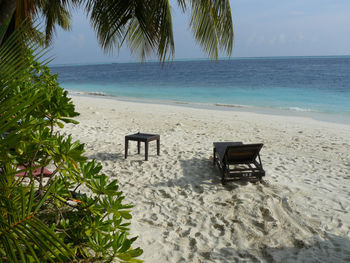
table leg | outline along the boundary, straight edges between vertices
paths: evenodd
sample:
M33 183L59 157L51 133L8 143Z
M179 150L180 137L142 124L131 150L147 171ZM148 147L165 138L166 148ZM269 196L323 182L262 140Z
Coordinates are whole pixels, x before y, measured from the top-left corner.
M137 141L138 153L139 155L140 153L140 141Z
M215 162L216 158L215 160L216 156L216 149L214 146L213 151L213 165L215 165Z
M160 153L160 139L158 139L157 142L157 154L159 157Z
M148 143L146 140L145 145L145 159L147 162L148 158Z
M128 139L125 138L125 160L127 158L128 152Z

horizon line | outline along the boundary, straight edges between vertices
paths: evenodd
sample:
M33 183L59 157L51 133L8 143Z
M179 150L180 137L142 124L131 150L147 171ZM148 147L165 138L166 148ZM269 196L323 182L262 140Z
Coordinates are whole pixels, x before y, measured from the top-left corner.
M163 63L179 62L202 61L214 61L212 62L218 61L233 60L256 59L272 59L295 58L331 58L350 57L350 55L306 55L302 56L296 55L298 56L269 56L247 57L226 57L218 58L217 60L209 58L178 58L165 61ZM77 66L88 66L97 65L120 64L131 64L135 63L139 64L148 63L162 63L162 61L155 59L150 59L145 61L139 61L131 60L127 61L105 62L93 62L77 63L73 63L49 64L50 67Z

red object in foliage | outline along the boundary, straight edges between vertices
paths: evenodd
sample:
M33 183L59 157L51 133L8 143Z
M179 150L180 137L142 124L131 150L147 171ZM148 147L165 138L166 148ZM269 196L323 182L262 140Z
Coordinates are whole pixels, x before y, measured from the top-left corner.
M40 168L34 168L36 169L32 170L32 174L35 176L39 176L41 173L42 167L38 167ZM44 167L43 174L43 176L48 176L52 175L52 172L48 170L48 169ZM20 177L27 176L28 176L28 171L24 171L22 172L16 173L16 176ZM18 166L17 169L19 170L23 170L28 168L25 166Z

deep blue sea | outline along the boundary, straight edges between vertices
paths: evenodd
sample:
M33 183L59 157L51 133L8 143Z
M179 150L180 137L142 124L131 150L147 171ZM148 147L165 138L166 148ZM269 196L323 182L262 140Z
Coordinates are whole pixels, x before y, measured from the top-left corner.
M207 60L181 61L175 61L162 64L158 62L136 63L121 63L105 64L52 66L52 71L59 74L59 81L63 87L73 92L96 93L124 98L186 103L202 105L231 106L241 106L255 109L278 110L294 112L312 112L331 115L341 115L350 118L350 57L279 57L275 58L255 58L220 60L216 62Z

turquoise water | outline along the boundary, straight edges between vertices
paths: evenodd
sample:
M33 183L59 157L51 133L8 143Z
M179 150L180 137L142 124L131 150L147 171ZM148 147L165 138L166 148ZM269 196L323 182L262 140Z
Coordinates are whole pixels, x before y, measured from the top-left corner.
M290 57L288 58L274 58L240 59L224 60L213 62L204 60L194 61L177 61L168 63L164 65L154 62L144 63L130 63L68 66L52 67L53 71L59 73L59 80L64 88L73 91L97 93L120 97L166 101L206 104L242 105L248 107L257 107L265 109L275 109L302 112L312 112L350 116L350 57Z

